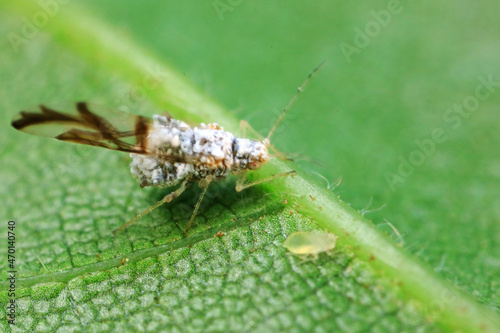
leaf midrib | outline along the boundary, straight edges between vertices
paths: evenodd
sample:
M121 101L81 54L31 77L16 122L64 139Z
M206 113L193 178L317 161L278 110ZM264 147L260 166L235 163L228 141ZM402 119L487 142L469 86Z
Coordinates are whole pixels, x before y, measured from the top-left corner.
M494 331L500 327L500 320L496 314L460 292L430 271L423 263L406 252L374 228L369 221L330 192L311 183L300 176L294 178L261 186L271 192L280 191L296 194L296 209L299 213L312 218L321 226L340 235L343 241L351 246L358 258L365 261L377 270L380 274L388 276L401 285L401 290L406 293L400 297L411 297L420 301L422 305L437 303L449 294L453 294L453 301L449 301L434 319L450 329L472 331ZM168 107L174 115L194 120L211 119L219 121L232 132L238 127L236 119L207 97L202 94L173 69L165 65L148 52L107 26L88 15L83 8L74 9L64 8L65 14L53 17L46 31L70 51L92 63L97 63L120 75L131 83L138 84L146 74L145 68L152 66L160 66L163 72L168 73L168 80L164 80L158 89L150 91L148 95L152 102L162 108ZM24 0L13 5L9 2L1 4L8 9L26 15L38 9L37 4ZM290 170L286 164L274 159L265 171L259 173L257 177L264 177L268 174ZM126 257L141 258L157 254L155 250L168 251L172 245L139 251ZM122 258L115 258L106 262L89 265L94 269L101 269L101 265L113 267ZM29 278L25 283L40 283L40 280ZM71 37L66 36L68 29L72 31ZM181 248L185 244L180 241L176 244ZM101 50L98 55L92 50ZM80 272L77 267L73 273Z

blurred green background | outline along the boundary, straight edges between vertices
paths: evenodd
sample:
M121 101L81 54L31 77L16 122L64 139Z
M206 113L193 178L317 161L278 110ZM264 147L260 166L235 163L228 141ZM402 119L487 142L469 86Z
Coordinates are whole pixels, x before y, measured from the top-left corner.
M500 91L495 92L455 130L443 119L445 112L475 92L479 77L492 75L496 83L500 81L499 9L497 4L485 1L474 3L463 1L441 3L400 1L397 11L364 48L347 59L341 47L343 42L356 48L356 27L363 31L370 22L376 21L373 12L387 11L391 1L373 1L360 3L284 1L277 2L241 1L233 7L229 2L211 2L159 3L126 1L117 6L112 2L95 2L90 5L95 14L119 27L162 57L239 118L248 120L259 133L267 133L278 112L286 103L309 72L325 58L328 62L302 95L273 141L284 152L299 153L322 162L308 166L310 170L320 173L332 183L342 177L341 198L356 208L364 209L373 197L371 208L385 207L369 216L378 224L387 219L403 234L406 245L438 271L463 289L496 308L500 306L498 278L500 274L500 155L496 153L500 144L499 118ZM448 136L413 174L391 189L386 178L386 173L398 174L399 156L406 158L417 148L415 141L430 138L435 128L443 128Z
M246 119L259 133L266 134L279 112L311 70L323 60L328 61L311 82L273 138L275 146L287 153L300 155L296 164L322 182L321 175L332 184L343 178L335 192L355 209L382 209L366 214L383 232L392 233L388 220L402 234L405 248L428 263L440 275L497 312L499 308L500 244L500 158L498 152L500 137L497 107L500 103L500 85L479 89L484 79L500 83L500 26L498 22L499 6L494 2L368 1L351 3L327 1L194 1L140 2L127 0L119 3L110 1L80 1L78 5L88 13L108 23L170 65L240 119ZM60 73L36 54L28 55L30 70L17 77L15 66L22 66L6 37L12 26L21 27L17 17L4 14L2 45L3 73L1 80L2 131L3 155L17 144L12 138L26 139L8 127L9 118L20 109L46 101L94 100L108 102L106 98L121 89L102 67L82 75L102 83L88 87L82 80L82 91L65 91L65 82L72 79L71 69ZM419 154L419 142L429 140L436 129L441 129L446 138L435 145L435 151L424 156L411 173L395 182L388 181L398 174L401 162ZM478 89L491 93L463 115L450 110L456 105L473 101ZM155 113L146 97L128 101L143 114ZM65 51L63 45L53 49L53 62L65 61ZM51 38L41 29L40 35L21 48L36 49L37 40ZM30 79L30 71L36 79L45 75L47 82ZM72 2L60 6L62 12L67 8L77 5ZM127 106L125 99L118 102L111 106ZM50 89L38 89L50 81Z

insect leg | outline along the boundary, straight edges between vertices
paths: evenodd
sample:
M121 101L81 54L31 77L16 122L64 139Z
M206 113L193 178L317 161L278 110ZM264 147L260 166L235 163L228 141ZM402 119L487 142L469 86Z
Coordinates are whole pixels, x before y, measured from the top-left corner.
M163 113L163 116L167 118L168 119L172 119L172 115L170 114L171 113L165 110Z
M212 180L212 177L208 176L203 180L199 182L199 186L203 188L202 192L200 196L193 212L186 228L186 232L189 230L193 222L199 208L206 192L209 185Z
M180 194L184 192L186 188L190 185L187 180L182 183L180 187L174 191L168 194L161 200L151 206L127 222L117 229L112 232L115 233L115 234L121 232L136 221L160 206L165 203L168 203L177 198Z
M248 129L256 138L257 138L261 141L264 142L265 138L256 131L247 121L241 119L240 124L240 131L242 135L242 137L246 137L246 133ZM267 141L266 145L269 149L273 150L276 156L283 160L293 160L291 159L286 157L283 153L279 151L268 141Z
M244 183L247 175L247 171L246 170L239 174L238 180L237 178L236 191L238 192L242 191L242 190L255 185L266 182L295 173L296 171L294 170L287 172L277 174L266 178L260 179L256 181L248 183Z

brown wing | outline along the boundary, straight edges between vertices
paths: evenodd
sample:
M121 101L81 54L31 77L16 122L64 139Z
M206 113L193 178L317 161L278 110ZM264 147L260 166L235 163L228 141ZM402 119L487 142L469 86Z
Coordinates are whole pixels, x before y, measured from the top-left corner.
M12 126L21 131L40 136L50 137L65 141L101 147L113 150L146 154L146 139L152 120L144 117L115 111L105 111L106 117L98 115L90 110L89 106L83 102L78 102L73 112L67 113L59 112L52 108L42 105L35 111L22 111L12 120Z
M153 122L153 119L117 111L99 109L97 113L92 111L87 103L81 102L76 103L76 109L70 112L61 112L41 104L38 110L20 112L12 121L12 126L21 131L35 135L54 138L59 140L94 146L120 151L142 154L153 154L147 150L147 137ZM185 163L195 163L191 157L160 155L159 158L167 161Z

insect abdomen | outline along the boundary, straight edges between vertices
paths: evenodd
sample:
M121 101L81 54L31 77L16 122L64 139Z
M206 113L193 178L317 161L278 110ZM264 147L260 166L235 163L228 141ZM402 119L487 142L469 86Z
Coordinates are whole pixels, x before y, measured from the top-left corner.
M194 173L194 168L191 164L177 163L173 163L166 161L159 160L158 158L135 154L131 154L132 160L130 165L132 174L136 177L141 184L141 186L170 187L178 184L183 180L191 177Z
M233 146L234 136L230 133L225 131L216 124L201 124L200 127L191 128L183 122L160 116L154 116L154 124L147 138L147 150L153 154L147 155L131 154L133 160L131 164L131 173L136 176L143 186L169 187L177 184L186 179L194 182L210 176L216 179L226 178L233 165Z

